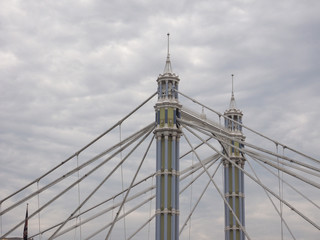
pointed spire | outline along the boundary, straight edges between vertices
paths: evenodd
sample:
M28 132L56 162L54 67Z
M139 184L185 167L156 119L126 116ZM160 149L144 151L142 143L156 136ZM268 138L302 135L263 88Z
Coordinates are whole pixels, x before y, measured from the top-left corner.
M235 98L234 95L234 87L233 80L234 74L231 74L232 78L232 94L230 102L229 109L237 109L236 104Z
M167 34L168 39L167 48L167 56L166 63L163 74L169 73L170 74L174 73L172 71L172 70L170 58L169 47L169 38L170 34L168 32Z

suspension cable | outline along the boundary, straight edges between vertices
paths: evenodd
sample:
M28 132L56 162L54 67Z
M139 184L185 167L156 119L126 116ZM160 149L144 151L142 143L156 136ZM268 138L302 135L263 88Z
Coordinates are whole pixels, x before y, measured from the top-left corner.
M280 173L280 162L278 157L277 157L276 161L277 161L279 167L277 173L278 171L278 181L279 195L282 200L283 198L283 189L281 189L281 185L283 173L281 170L281 176ZM279 201L280 213L280 224L281 236L281 240L283 240L283 205L282 201ZM276 152L278 156L278 145L279 144L275 144L276 148Z
M320 160L314 158L296 150L288 146L270 138L252 129L241 123L237 122L237 121L230 118L217 111L216 111L209 107L186 95L179 91L175 89L176 90L173 90L177 92L188 99L201 106L207 109L212 112L213 112L219 116L223 116L233 122L236 123L246 129L274 143L282 146L282 147L292 151L313 161L317 163L320 163Z
M148 221L139 228L136 232L131 235L128 239L132 239L145 225L146 227L146 224L150 223L150 222L154 217L156 215L152 215L154 216L150 217ZM187 177L191 175L191 170L190 173L184 177L183 177L179 180L183 181ZM111 224L107 225L102 229L98 231L100 232L104 229L110 226ZM150 201L155 198L155 195L154 195L150 197L149 200ZM180 194L185 190L183 189L178 193ZM153 186L149 189L153 189L156 187L154 186ZM218 160L215 160L211 165L215 163ZM146 191L142 192L142 193L146 193L144 192ZM97 231L96 235L98 233ZM139 195L141 195L140 193ZM92 235L91 236L92 238Z
M79 218L80 225L79 228L79 234L80 240L82 239L82 231L81 224L82 226L81 221L81 217L80 212L81 214L80 208L78 212ZM79 206L81 201L80 188L80 182L78 182L78 204ZM79 166L79 155L77 155L77 169ZM77 177L79 181L80 175L80 171L81 170L77 171ZM76 222L78 219L78 218L76 218Z
M270 196L270 194L265 190L267 189L263 189L269 200L273 206L275 210L279 216L282 222L283 223L284 223L287 229L291 235L293 239L296 239L293 234L290 228L287 223L283 217L283 215L280 209L280 212L279 210L276 206L274 202ZM251 170L254 174L256 178L259 182L261 182L260 178L259 178L251 164L246 157L246 162L247 162ZM283 230L282 231L283 233Z
M317 208L320 209L320 206L316 204L316 203L306 196L296 188L293 186L288 182L284 180L283 179L283 183L284 183L293 190L306 200ZM253 160L265 169L270 173L276 177L278 177L276 173L275 173L262 163L263 161L257 159L259 158L255 155L252 155L248 153L246 155L250 156Z
M305 182L317 188L320 188L320 184L317 183L306 178L302 176L300 176L289 170L283 169L285 168L280 167L280 170ZM205 130L210 132L211 131L199 126L195 126L192 124L184 120L179 120L181 123L186 124L195 128L199 131L205 134L207 134L202 131L198 129L205 129ZM265 163L277 169L278 167L277 165L272 163L269 161L265 160ZM233 147L236 149L237 149L242 152L247 153L248 151L248 150L234 146L231 147ZM220 138L219 138L221 142L230 146L232 144L227 141L223 140ZM233 140L236 138L227 138ZM214 139L218 138L215 136L213 136ZM202 139L202 141L203 141L205 142L206 141Z
M190 213L186 219L180 230L179 234L180 236L182 232L187 223L190 217L191 220L191 216L197 207L203 196L211 182L211 180L209 180L207 184L203 190L200 196L190 212ZM214 172L211 177L212 178L214 177L217 171L221 165L221 161L216 168Z
M149 220L150 218L151 219L152 205L152 201L150 201L149 210ZM148 240L150 240L150 225L151 221L152 220L150 220L148 226ZM153 186L154 178L155 177L152 177L151 182L151 186ZM150 197L152 195L151 191L150 193ZM154 215L155 217L155 214ZM130 240L130 237L129 238Z
M112 223L110 223L100 229L89 237L85 239L89 239L102 231L107 228L111 226ZM141 204L139 206L146 203L148 201L150 201L154 199L155 197L155 195L152 196ZM138 231L142 229L142 227L141 227L132 235L127 239L131 239ZM104 211L98 215L91 218L92 219L93 219L101 215L106 212L106 210ZM142 191L140 194L136 194L139 196L145 193L146 193L146 191ZM61 233L57 235L57 237L62 235L65 232L61 232ZM120 203L112 207L113 210L115 207L120 205ZM118 221L123 218L123 216L119 216ZM155 186L151 186L153 187L150 187L150 190L155 188ZM126 217L129 213L133 212L131 211L126 213ZM179 194L181 194L183 190L181 190ZM143 225L144 226L146 225L148 221ZM191 175L191 171L190 174L188 175ZM185 179L180 179L182 180L186 179L184 178ZM128 197L127 202L129 199ZM132 197L130 198L131 200L132 198ZM88 222L86 221L85 221L83 222ZM134 197L138 197L136 196L135 196Z
M192 184L200 177L201 177L204 172L205 172L200 163L200 167L198 166L197 165L195 169L191 169L187 174L183 175L182 174L180 178L180 182L181 182L185 179L190 176L191 173L194 173L199 170L202 169L198 175L196 175L185 187L180 190L180 194L184 192L184 190L185 190ZM204 165L208 165L208 169L219 160L220 156L219 157L213 158L209 158L210 161L206 161L209 159L202 160L202 162Z
M306 216L296 209L289 203L283 199L281 199L278 195L265 185L261 183L245 170L240 167L231 160L228 156L224 155L221 153L214 147L210 144L206 142L207 145L218 153L227 160L228 160L228 162L239 169L250 178L259 185L263 188L264 188L275 197L279 200L280 200L292 210L297 213L301 217L312 225L319 230L320 230L320 226L319 226L314 222ZM202 138L197 135L198 134L192 133L201 140L204 141ZM244 151L242 148L241 151Z
M53 239L54 237L60 230L70 219L75 213L77 211L92 197L95 193L109 178L116 170L137 148L149 135L153 130L154 129L154 125L153 128L140 140L126 156L123 160L119 162L119 163L103 180L90 194L74 211L64 222L64 223L60 225L56 231L49 237L49 240ZM123 151L121 147L119 151Z
M123 122L144 105L158 93L156 92L155 92L148 98L137 107L119 121L111 127L82 148L72 155L42 175L33 181L16 191L0 201L0 204L12 197L20 192L24 190L48 175L78 155L96 142L115 128L120 124Z
M119 196L124 192L128 190L129 189L126 189L122 192L120 192L115 195L112 196L106 200L84 211L83 211L79 214L72 217L72 219L78 218L80 216L111 200L113 200L113 207L111 207L98 213L91 217L82 221L81 225L85 224L90 221L102 215L111 210L114 211L115 207L120 205L122 203L114 204L114 199ZM183 172L187 173L188 170L190 172L180 177L180 182L182 182L189 176L198 169L201 169L198 166L199 162L192 167L183 170ZM152 186L140 192L129 198L128 197L126 202L127 202L132 200L138 197L155 188L155 185L152 185ZM40 234L43 234L61 225L64 222L61 222L44 230L40 233L32 236L29 238L33 238ZM209 168L219 159L217 158L211 158L213 157L203 160L203 163L206 164L210 163L211 164L207 167ZM78 224L65 230L60 232L56 237L60 236L73 229L77 227L79 227L80 223L78 223ZM135 184L134 183L134 187L144 182L150 178L150 177L154 177L155 173L154 173L150 175L141 180ZM183 191L194 182L189 182L185 188L180 190L179 194L182 194ZM199 175L194 178L194 180L195 180L205 172L204 169ZM156 196L152 195L154 196L149 198L152 199ZM219 154L215 154L216 157Z
M111 210L116 209L114 208L118 206L122 203L115 204L113 204L113 206L105 210L82 222L83 224L94 219ZM126 202L127 202L136 198L155 188L155 185L154 185L149 188L129 198L127 198ZM75 227L77 226L75 226L63 231L57 235L57 237L60 236L68 231L69 231ZM185 176L180 178L181 182L187 177L191 175L191 171L190 170L189 174L185 174ZM179 194L183 194L181 193L187 188L183 188L179 193ZM150 200L154 199L155 195L154 195L148 199L150 199ZM217 159L212 163L211 163L209 167L208 168L217 161ZM143 182L146 180L144 179L139 182ZM189 187L192 182L188 184ZM119 196L121 193L116 194ZM154 174L150 175L153 176L154 176ZM203 160L204 162L207 160ZM195 179L199 177L197 175L197 177ZM204 172L204 171L205 170L201 171ZM117 196L112 196L115 197ZM82 214L84 213L83 211ZM207 164L206 162L205 164ZM127 213L126 215L128 215ZM131 237L132 239L132 236Z
M115 208L114 207L112 208L111 221L114 219L114 210ZM114 205L114 203L115 199L113 199L113 207ZM110 240L111 240L112 235L111 237L110 235Z
M118 143L106 150L92 158L86 162L80 165L79 167L72 170L68 172L62 176L54 180L43 187L37 191L30 194L24 198L0 212L0 215L2 215L21 204L31 198L51 187L70 176L86 166L102 157L112 151L118 147L119 147L120 143ZM123 143L127 143L124 147L119 149L123 149L125 148L134 142L138 138L140 137L147 131L151 128L155 126L153 122L146 127L133 134L121 142ZM84 179L87 176L85 175Z
M123 170L123 166L122 163L120 167L121 178L121 182L122 192L124 189L124 185ZM126 219L124 216L123 221L123 225L124 229L123 234L124 232L124 239L128 238L127 237L126 228ZM119 142L121 142L122 135L122 131L121 124L119 126ZM120 161L122 161L122 150L120 153ZM125 206L123 206L123 213L125 216ZM123 192L122 197L124 197L124 193ZM127 190L130 191L130 188Z
M244 233L248 239L249 240L251 239L245 229L242 225L239 219L232 208L229 203L223 195L223 194L220 190L215 182L211 177L210 174L205 166L202 164L203 169L205 170L210 180L213 184L223 200L225 204L226 204L233 215L233 216L239 225L239 226ZM190 147L193 149L193 148L188 138L182 129L182 132ZM198 160L199 161L201 162L199 157L196 151L194 151L196 156ZM222 153L222 157L225 157L224 155ZM231 163L232 161L230 160L229 158L230 161ZM232 163L235 165L237 164ZM228 158L230 157L227 157Z
M83 220L81 224L83 225L103 215L104 214L114 210L115 209L121 205L122 201L121 199L121 201L116 203L113 201L112 205L109 207L99 212L94 214L94 215ZM150 187L146 189L137 193L132 196L127 198L126 202L129 202L143 195L147 192L152 190L154 188L150 188ZM79 223L78 225L74 225L69 227L70 228L64 229L65 230L59 232L56 236L57 237L61 236L75 228L78 227ZM155 196L156 195L152 195L149 199L153 199ZM130 214L132 212L126 212L126 216ZM111 223L113 222L113 218L110 222ZM118 220L123 219L119 217ZM122 215L123 217L125 216L123 215ZM60 222L59 226L61 224Z
M191 184L190 189L190 194L189 205L190 203L189 209L190 213L192 210L192 206L193 190L193 184ZM189 221L189 240L190 240L191 228L192 223L191 214L189 219L188 217ZM194 152L192 152L192 166L194 163ZM193 181L193 173L192 171L191 178L192 183Z
M40 211L38 214L38 228L39 232L41 232L41 228L40 225L41 227L40 218ZM40 193L38 193L37 198L38 210L40 207ZM37 190L39 190L39 180L37 183ZM41 239L41 235L39 235L39 239Z
M112 210L113 211L116 207L120 206L121 202L120 202L116 204L115 205L113 201L112 207L108 208L107 209L102 211L87 219L83 220L81 224L85 224L94 219ZM142 195L143 195L149 191L153 190L155 187L155 185L152 185L152 186L144 190L143 190L136 194L131 197L126 198L126 202L133 200ZM81 215L84 214L102 204L114 199L122 194L124 192L120 192L106 200L87 210L81 212ZM56 237L60 236L75 228L79 226L79 224L68 228L56 235ZM191 169L189 169L189 173L184 175L180 179L181 182L187 178L193 172L191 167ZM155 174L151 174L151 175L139 181L139 182L133 185L137 186L136 185L146 181L149 177L154 177ZM62 224L62 222L58 224L43 231L42 230L42 234ZM190 182L185 188L180 190L179 194L182 194L183 191L194 182ZM214 159L214 161L207 167L209 168L219 159ZM208 159L204 159L206 160L203 160L204 164L209 164ZM151 200L154 199L155 195L151 195L149 199ZM200 176L195 176L194 180L198 178ZM31 238L37 236L37 234L32 236L31 237ZM206 172L203 169L202 173ZM127 191L129 189L127 189L123 191ZM72 217L75 218L79 216L77 216ZM185 169L184 172L186 172Z
M156 215L154 214L153 216L149 217L149 219L143 224L141 224L143 225L139 227L136 232L135 232L126 240L130 240L131 239L140 231L149 223L150 225L150 222L154 219Z
M310 182L308 179L298 175L292 172L293 171L285 170L284 168L280 168L280 170L285 172L292 176L297 178L317 188L319 188L320 186L319 184L310 180ZM243 148L240 149L239 147L231 145L231 143L227 141L223 140L220 141L223 142L223 143L233 147L241 152L248 154L248 153L257 154L249 150L247 150ZM264 160L260 160L262 161L273 167L277 169L279 167L275 164L270 163L272 162L266 160L266 157ZM310 174L312 174L316 176L320 176L318 174L312 173L297 167L296 168L302 171L304 171ZM199 130L199 128L204 129L204 128L196 126L195 128L199 131L205 134L207 134L207 133L201 130ZM185 123L193 127L195 126L183 120L181 122ZM231 141L231 139L234 140L234 138L229 138ZM205 129L207 131L211 131L206 129ZM214 138L216 138L215 135ZM203 138L202 141L204 141ZM205 143L209 144L206 142L205 142Z
M286 162L279 159L275 159L270 157L256 152L251 150L246 150L246 153L251 153L253 155L258 155L269 161L274 162L272 163L277 163L277 168L280 168L278 163L281 163L282 166L286 166L291 168L294 169L301 171L301 172L309 174L314 176L320 178L320 172L316 172L308 169L309 168L304 167L300 167Z
M45 186L40 189L40 190L33 193L26 197L9 207L2 211L0 214L1 215L5 213L19 205L37 194L43 191L59 182L74 173L75 173L75 170L78 170L82 168L95 160L96 160L105 155L115 148L115 146L117 146L120 144L116 144L116 145L112 147L98 155L94 157L85 163L80 166L76 169L72 170L65 174L61 177L51 182ZM120 150L124 149L136 141L136 139L140 138L148 129L152 128L154 124L150 124L150 125L143 129L139 131L134 135L133 135L128 138L127 138L125 142L129 139L128 143L121 148L115 153L119 153ZM108 158L101 164L96 167L95 170L111 159L111 158L115 156L115 154L112 155L112 156ZM85 174L79 181L82 181L86 176L87 178L88 174ZM90 170L90 174L92 173Z
M179 119L180 122L188 125L193 127L194 128L202 129L208 132L210 132L210 134L211 135L207 134L206 135L213 137L220 142L220 141L225 143L223 139L226 138L235 141L242 141L238 137L234 137L226 134L221 133L221 130L218 132L210 128L210 130L208 124L208 123L200 119L198 119L198 121L203 124L201 126L191 122L181 119ZM313 165L307 164L279 154L272 152L268 150L249 143L247 142L242 142L244 141L240 142L246 147L249 147L268 154L282 159L287 161L291 163L294 163L301 166L312 170L318 172L320 172L320 168L318 168ZM224 147L222 143L222 147Z
M73 216L72 219L74 219L82 215L87 213L92 210L110 201L111 200L113 200L113 202L112 207L101 212L88 219L82 221L81 224L82 225L106 213L111 210L114 211L115 207L120 205L120 203L114 205L114 199L121 195L128 190L128 188L116 194L103 201L88 209L83 211L78 215ZM199 163L195 164L195 165L181 171L185 173L185 174L180 177L180 182L183 182L187 177L191 175L191 173L201 169L198 167ZM152 186L136 194L132 197L128 198L126 202L130 201L140 196L145 194L145 193L154 189L156 185L152 185ZM216 157L220 155L216 154L212 157L208 158L202 161L205 165L209 163L211 164L207 167L209 168L219 159ZM189 182L184 188L180 190L179 194L182 194L184 191L189 186L205 172L203 169L200 174L195 177L193 182ZM151 178L155 176L155 173L152 174L140 180L139 182L135 183L133 187L137 186ZM64 222L61 222L44 230L39 234L41 234L43 234L61 225ZM56 235L59 236L63 235L61 233L65 233L69 231L65 230ZM31 238L35 238L38 234L36 234L30 237ZM77 226L71 227L72 230L74 228L80 225L78 224ZM153 197L155 196L154 194Z
M181 155L179 159L182 159L189 154L192 153L192 150L190 150ZM194 147L194 149L198 149L200 147L204 144L202 141L201 143ZM213 138L211 137L210 137L206 140L208 141Z
M134 211L136 210L150 201L156 196L154 195L150 198L149 198L137 205L133 208L126 212L126 216L130 214ZM95 236L96 235L112 225L112 222L111 222L107 224L96 231L86 238L83 240L88 240ZM124 216L125 215L120 215L117 220L117 221L121 220Z
M107 240L111 233L115 223L127 198L129 194L131 189L134 184L136 178L149 151L152 143L154 139L154 137L152 137L150 142L144 155L136 172L128 189L121 205L120 206L118 211L115 217L107 235L105 239ZM125 211L124 214L125 216Z
M200 169L202 169L201 164L199 163L198 163L191 165L191 166L180 171L180 180L182 176L182 175L190 171L195 172ZM214 163L220 156L217 154L213 154L213 155L206 158L207 159L202 160L204 164L207 164L213 161L214 160L215 160Z
M296 189L290 185L290 184L286 182L286 184L290 186L292 188L302 196L318 208L319 208L319 206L311 200L309 199L301 193ZM237 148L238 147L232 146L236 148L240 151L246 152L248 154L247 150L241 149L239 149ZM230 147L230 143L228 142L225 143L228 144ZM205 132L201 131L202 132L205 134Z
M82 181L84 179L90 175L106 163L119 153L119 151L121 151L136 141L136 139L132 139L134 140L128 143L113 154L95 167L82 177L78 180L76 181L68 187L53 198L45 204L38 210L36 211L32 214L28 216L28 219L32 218L34 216L40 211L42 210L53 202L76 185L77 183ZM20 222L6 233L4 234L6 235L0 236L3 238L9 234L17 228L24 223L24 220ZM154 124L152 124L150 129L149 130L150 132L154 128ZM137 136L140 137L140 136L141 135ZM5 210L8 211L8 210L9 209ZM4 209L3 213L5 211Z
M290 170L285 169L284 167L278 166L265 158L264 157L263 162L266 164L276 169L278 169L285 173L294 177L306 183L319 189L320 189L320 184L311 180L307 179L307 178L300 175ZM245 152L247 151L242 151Z

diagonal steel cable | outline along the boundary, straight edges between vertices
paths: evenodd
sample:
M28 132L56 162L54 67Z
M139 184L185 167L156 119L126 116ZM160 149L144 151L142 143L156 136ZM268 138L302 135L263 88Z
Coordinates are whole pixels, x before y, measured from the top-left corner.
M180 236L184 228L187 224L188 221L197 207L203 196L211 182L211 179L210 179L205 187L202 192L197 201L194 205L190 213L186 219L180 230L179 234ZM214 177L217 171L221 165L221 161L216 168L214 172L211 177L212 178Z
M236 164L228 157L219 152L217 149L210 144L206 142L207 145L218 153L223 157L230 163L234 166L236 167L249 177L251 179L263 188L265 189L280 201L282 201L286 206L292 210L309 223L319 230L320 230L320 226L316 224L316 223L306 216L301 212L293 207L290 203L280 197L273 191L265 185L262 183L261 183L255 178L245 170L240 167ZM201 137L196 134L195 136L199 138L200 140L205 141ZM244 151L242 148L241 151Z
M134 142L137 137L143 135L145 131L151 128L154 124L153 123L149 124L149 125L133 134L125 139L120 143L116 144L99 154L77 167L64 174L64 175L52 181L38 190L32 193L0 212L0 215L2 215L23 203L24 202L51 187L75 173L85 167L104 156L120 146L125 143L127 144L123 146L128 146L128 143L131 144Z
M211 182L212 182L220 196L223 200L226 205L229 209L231 213L232 213L235 219L239 225L239 226L244 233L248 239L249 240L251 239L245 229L242 225L239 219L227 200L226 199L221 191L215 182L211 177L210 174L205 166L202 164L203 169L204 169L208 176ZM184 132L182 129L182 131L183 135L187 141L190 147L193 149L192 145L188 138ZM194 151L195 154L198 160L198 161L202 162L201 161L196 151ZM225 155L221 154L225 159L225 157L230 158ZM230 160L229 158L230 162L233 162ZM232 163L235 165L237 164ZM203 139L202 141L204 141Z
M154 137L153 136L142 159L134 176L128 189L124 198L123 199L122 203L119 208L118 212L117 212L112 224L106 237L106 240L108 239L111 233L115 223L117 220L127 198L134 183L139 172L150 149L152 143L154 139ZM124 213L125 215L125 212Z
M89 147L96 142L115 128L123 122L139 109L143 106L154 97L157 93L158 92L155 92L128 114L111 127L82 148L72 155L42 175L26 185L15 192L4 198L5 199L0 200L0 204L9 199L15 195L26 189L39 181L43 178L47 176L51 173L78 155Z
M60 225L56 231L49 237L49 240L54 239L54 237L60 230L70 219L80 208L84 205L107 180L123 163L137 148L149 135L153 130L154 129L154 125L147 133L134 147L126 156L123 160L121 160L117 166L106 176L103 180L91 193L72 213L64 222L64 223Z
M28 219L32 218L34 216L60 197L71 189L77 184L97 170L99 168L102 166L115 156L121 151L133 143L137 139L133 139L133 140L122 147L112 155L99 164L78 180L73 183L68 187L61 192L50 200L35 212L28 216ZM20 222L3 235L0 239L5 237L17 228L23 224L25 220L23 220ZM154 125L155 124L152 124L149 130L152 129L153 129ZM138 135L138 139L140 136L141 135Z
M307 158L317 163L320 163L320 160L316 159L301 152L296 150L296 149L290 147L275 140L270 138L259 132L252 129L241 123L237 122L237 121L225 116L221 113L205 105L194 99L179 91L175 89L174 91L175 91L186 98L199 105L216 114L220 117L223 117L231 121L256 134L259 136L264 138L289 150Z
M281 220L281 222L285 224L286 227L293 239L296 239L291 230L289 226L283 217L283 215L280 208L280 212L279 210L276 206L274 202L270 196L270 194L264 189L263 189L269 200L273 206L275 210L279 216ZM251 170L254 174L258 181L261 182L261 181L251 164L249 160L248 162L248 158L246 158L246 162L247 162ZM283 229L281 229L281 236L283 239Z

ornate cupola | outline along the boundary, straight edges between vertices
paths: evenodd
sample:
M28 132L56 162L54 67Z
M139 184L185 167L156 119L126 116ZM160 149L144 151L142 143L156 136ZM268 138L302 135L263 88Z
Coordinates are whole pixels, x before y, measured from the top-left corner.
M165 128L170 127L177 128L176 118L180 116L180 110L181 106L178 100L178 92L179 80L180 82L179 76L173 73L170 59L169 44L169 32L168 35L167 56L163 74L159 74L157 79L158 87L158 101L155 106L156 114L156 126L157 124L156 132L160 128Z
M179 76L178 76L174 73L173 73L170 59L169 44L169 33L167 34L168 38L167 55L165 67L163 73L164 74L159 74L159 76L157 80L158 86L158 99L162 101L169 101L176 100L178 99L178 95L176 91L174 90L178 90L179 81Z
M235 99L234 94L233 81L233 77L234 75L232 73L232 93L230 102L229 107L224 113L225 119L225 127L229 129L230 133L234 134L235 135L242 135L242 126L239 124L242 124L242 118L243 114L242 111L237 108Z

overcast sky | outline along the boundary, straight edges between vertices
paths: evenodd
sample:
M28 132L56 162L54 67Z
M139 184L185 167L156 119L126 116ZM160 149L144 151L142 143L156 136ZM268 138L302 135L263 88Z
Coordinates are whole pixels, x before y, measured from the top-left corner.
M213 0L185 1L153 1L137 0L133 1L103 0L38 1L0 0L0 174L1 198L65 159L128 113L157 89L156 81L158 74L163 72L167 48L167 33L170 32L170 49L173 71L180 76L180 90L222 113L228 106L231 94L231 74L235 74L234 85L237 106L243 111L245 124L279 141L319 159L320 155L319 67L320 59L320 2L316 0L303 1L297 0L267 1L242 0L224 1ZM143 117L146 124L153 120L153 105ZM300 236L308 236L309 232L299 232ZM317 239L313 232L307 239Z

